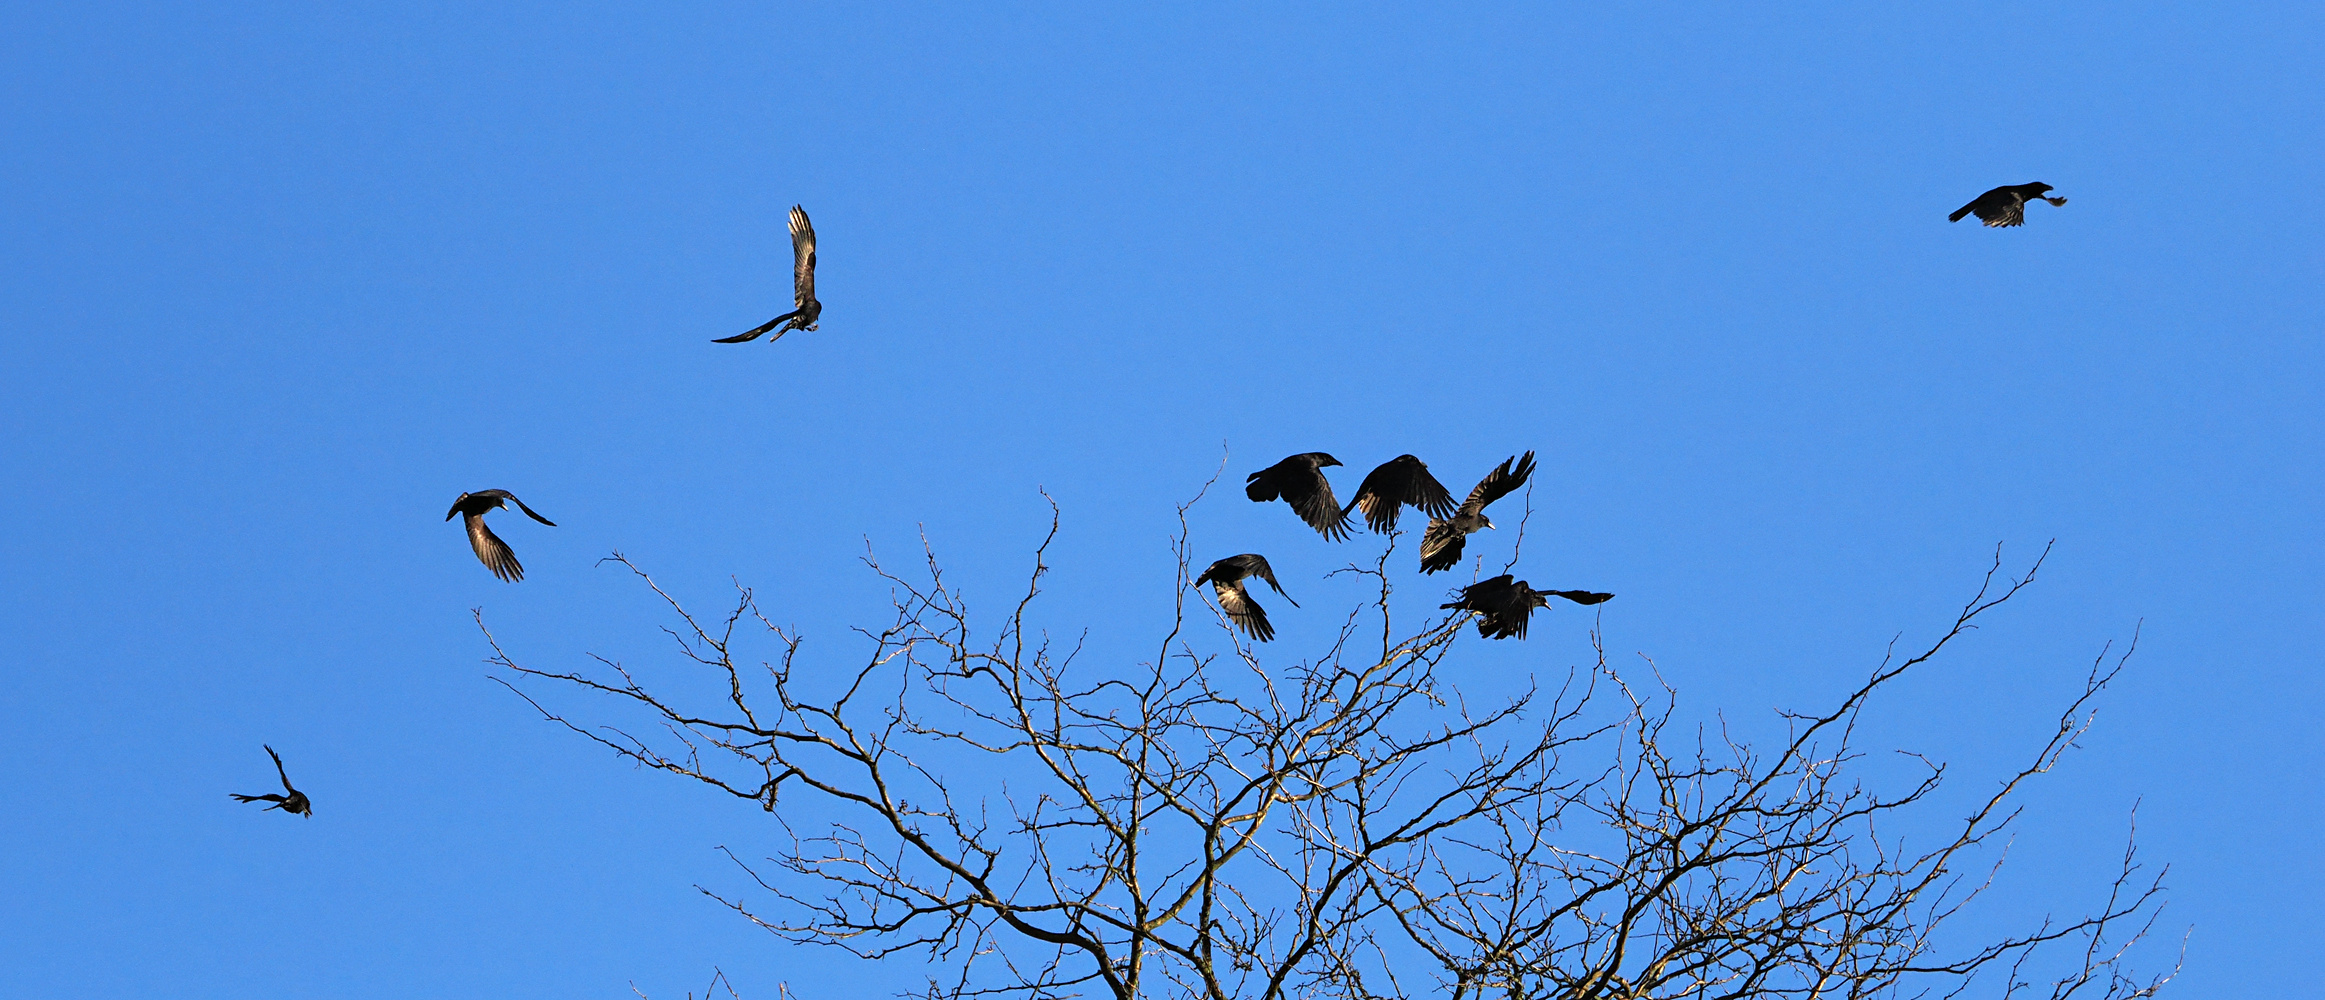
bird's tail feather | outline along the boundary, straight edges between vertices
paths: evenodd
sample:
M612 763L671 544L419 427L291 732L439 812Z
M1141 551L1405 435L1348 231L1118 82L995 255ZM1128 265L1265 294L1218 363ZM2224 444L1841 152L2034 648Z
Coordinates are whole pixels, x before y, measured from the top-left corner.
M1950 214L1948 218L1948 222L1958 222L1969 214L1972 209L1972 205L1966 205Z

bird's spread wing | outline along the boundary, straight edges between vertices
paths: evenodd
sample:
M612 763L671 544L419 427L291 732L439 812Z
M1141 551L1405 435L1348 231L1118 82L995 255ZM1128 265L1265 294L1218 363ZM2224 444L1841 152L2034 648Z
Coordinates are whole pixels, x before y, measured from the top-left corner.
M515 503L522 512L538 522L548 526L556 526L555 522L551 521L535 512L512 494L505 496L510 502Z
M2008 227L2024 225L2024 198L2012 191L1996 191L1982 197L1970 207L1986 227Z
M1451 568L1459 563L1465 546L1466 534L1452 523L1444 520L1432 520L1424 535L1420 551L1421 567L1424 573L1432 573Z
M296 795L297 791L288 780L286 771L278 753L272 750L270 746L263 746L267 751L278 769L278 776L286 792Z
M1247 553L1234 558L1242 572L1242 576L1259 578L1266 582L1274 591L1283 596L1296 607L1298 606L1281 587L1272 571L1272 568L1264 557L1255 553Z
M1312 468L1299 476L1299 481L1285 490L1285 498L1304 521L1328 539L1336 541L1346 539L1348 532L1348 515L1339 504L1328 480L1320 468Z
M1575 590L1547 591L1541 593L1562 598L1583 605L1595 605L1611 599L1614 595L1610 593L1604 593Z
M521 581L523 569L508 545L491 532L482 515L471 513L465 517L466 529L474 551L480 561L500 579L511 582Z
M1514 491L1527 481L1534 467L1534 454L1530 450L1521 457L1506 460L1480 481L1459 508L1459 513L1474 516L1482 513L1485 507Z
M1241 628L1256 641L1271 641L1275 634L1261 606L1251 599L1240 581L1232 583L1214 583L1214 590L1222 610L1234 624Z
M1413 455L1403 455L1378 467L1365 478L1351 507L1363 509L1368 525L1376 532L1387 533L1394 530L1401 504L1411 504L1438 518L1449 518L1455 509L1450 494L1429 472L1425 464Z
M779 316L758 327L741 334L731 337L714 339L714 343L739 343L751 341L799 314L795 311Z
M794 205L789 211L789 228L795 255L795 304L802 309L815 300L814 285L814 273L816 265L816 237L808 217L801 206Z

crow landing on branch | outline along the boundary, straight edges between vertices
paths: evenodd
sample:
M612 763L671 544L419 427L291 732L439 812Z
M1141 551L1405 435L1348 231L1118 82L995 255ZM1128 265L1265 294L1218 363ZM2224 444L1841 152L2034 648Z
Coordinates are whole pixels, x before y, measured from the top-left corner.
M1313 452L1289 456L1276 464L1247 476L1246 494L1251 501L1263 503L1281 498L1308 524L1328 540L1344 541L1349 535L1346 513L1340 506L1321 468L1342 465L1340 461L1327 453Z
M1452 517L1454 506L1449 491L1430 474L1425 463L1412 454L1405 454L1381 465L1366 476L1347 510L1361 509L1370 528L1377 533L1387 534L1394 531L1401 507L1409 504L1438 519Z
M1474 612L1481 616L1477 624L1480 635L1495 639L1514 636L1524 640L1532 610L1548 605L1548 597L1558 597L1583 605L1597 604L1612 599L1613 594L1575 590L1567 591L1536 591L1525 581L1514 581L1508 573L1467 586L1456 601L1441 605L1441 609L1459 609Z
M795 205L789 211L789 228L795 256L794 282L795 310L777 317L758 327L733 337L717 339L715 343L738 343L750 341L773 330L775 335L769 339L772 344L790 330L802 329L812 331L817 329L821 308L814 291L814 273L816 266L816 237L808 217L801 206Z
M490 510L505 509L508 503L514 502L523 513L544 525L557 526L553 522L535 512L506 490L490 489L471 493L462 493L447 514L446 522L455 514L464 515L466 530L473 549L480 561L500 579L511 582L521 581L523 570L510 547L486 526L483 515Z
M311 804L308 797L290 784L279 755L269 746L264 746L278 769L278 775L287 794L268 793L253 795L230 793L230 797L239 802L267 801L273 803L265 809L277 809L311 818Z
M1986 227L2011 227L2023 225L2025 205L2035 200L2047 201L2054 206L2063 206L2069 200L2064 197L2048 197L2045 193L2053 189L2050 184L2035 182L2026 184L1997 187L1982 194L1950 215L1949 222L1958 222L1967 215L1974 213Z
M1257 641L1271 641L1274 631L1262 607L1251 598L1242 581L1250 576L1261 579L1296 608L1297 604L1282 590L1265 558L1253 552L1219 559L1193 582L1199 584L1210 582L1221 608L1235 624Z
M1534 453L1530 451L1520 457L1506 460L1484 477L1450 518L1433 518L1424 535L1420 551L1421 567L1424 574L1445 570L1459 564L1467 536L1481 529L1491 529L1496 526L1484 513L1485 507L1522 486L1528 479L1534 467Z

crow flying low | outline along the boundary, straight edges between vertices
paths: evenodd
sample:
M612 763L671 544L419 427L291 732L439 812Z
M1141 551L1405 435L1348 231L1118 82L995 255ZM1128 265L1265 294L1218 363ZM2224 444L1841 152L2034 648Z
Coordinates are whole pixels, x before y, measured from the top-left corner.
M269 810L277 809L311 818L311 805L308 797L290 784L279 756L270 746L264 746L274 761L282 784L287 794L268 793L253 795L230 793L230 797L239 802L267 801L273 804L265 808Z
M1330 541L1345 540L1349 532L1346 511L1341 508L1321 468L1342 465L1340 461L1327 453L1313 452L1289 456L1271 467L1248 475L1246 491L1249 500L1262 503L1281 498L1308 524Z
M489 489L472 493L461 493L445 517L448 522L454 514L464 515L466 530L474 552L483 564L502 580L512 582L522 580L523 570L510 547L487 527L484 520L485 513L494 509L506 509L507 503L514 502L523 513L544 525L555 526L553 522L535 512L506 490Z
M1548 597L1558 597L1584 605L1598 604L1613 598L1613 594L1584 591L1536 591L1524 581L1514 581L1508 573L1467 586L1456 601L1442 605L1441 609L1461 609L1479 614L1478 629L1480 635L1496 639L1514 636L1524 640L1532 610L1547 605Z
M1385 534L1394 530L1401 506L1409 504L1422 510L1434 518L1448 518L1454 513L1454 504L1446 488L1430 474L1426 465L1414 455L1406 454L1381 465L1365 476L1355 497L1344 511L1361 508L1372 531Z
M2025 205L2030 201L2039 200L2046 201L2055 206L2067 204L2068 198L2045 196L2053 187L2045 183L2034 183L1998 187L1984 193L1949 216L1949 222L1958 222L1967 215L1974 213L1986 227L2010 227L2023 225Z
M1420 551L1421 567L1424 574L1445 570L1459 564L1467 535L1481 529L1490 529L1496 527L1484 513L1484 508L1523 485L1534 469L1534 455L1530 450L1521 457L1506 460L1484 477L1450 518L1433 518L1424 535Z
M1296 608L1297 604L1282 590L1265 558L1253 552L1220 559L1213 563L1193 583L1211 583L1221 608L1233 622L1257 641L1271 641L1274 631L1263 609L1246 591L1243 580L1250 577L1260 578Z
M789 211L789 227L795 258L794 282L795 310L779 316L758 327L733 337L713 340L717 343L738 343L750 341L772 330L771 344L792 329L816 330L822 306L815 296L814 275L816 264L816 237L808 217L801 206L795 205Z

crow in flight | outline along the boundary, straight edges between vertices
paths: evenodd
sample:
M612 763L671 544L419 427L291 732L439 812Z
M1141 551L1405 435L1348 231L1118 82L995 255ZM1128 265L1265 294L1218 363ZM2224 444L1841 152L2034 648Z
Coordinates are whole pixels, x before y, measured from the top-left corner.
M1478 629L1480 635L1496 639L1514 636L1524 640L1532 610L1547 605L1548 598L1554 596L1585 605L1597 604L1613 598L1613 594L1584 591L1535 591L1524 581L1514 581L1508 573L1467 586L1456 601L1442 605L1441 609L1461 609L1479 614Z
M1984 193L1949 216L1949 222L1957 222L1973 212L1987 227L2010 227L2023 225L2025 204L2034 200L2046 201L2055 206L2062 206L2067 203L2068 198L2045 196L2053 187L2045 183L2034 183L1998 187Z
M1280 587L1266 559L1259 554L1247 553L1221 559L1213 563L1193 583L1211 583L1221 608L1233 622L1257 641L1271 641L1274 631L1263 609L1246 591L1243 580L1251 576L1263 580L1295 607L1300 607Z
M750 341L772 330L771 344L786 332L798 329L816 331L821 309L814 290L814 273L816 265L816 238L810 222L802 207L795 205L789 211L789 227L795 258L794 282L795 310L779 316L758 327L733 337L713 340L718 343L738 343Z
M273 803L265 809L277 809L311 818L311 805L308 797L290 784L279 756L270 746L264 746L273 759L286 794L269 793L252 795L230 793L230 797L239 802L267 801Z
M1346 540L1349 532L1346 513L1340 506L1321 468L1342 465L1340 461L1327 453L1313 452L1289 456L1273 466L1248 475L1246 491L1249 500L1262 503L1281 498L1308 524L1330 541Z
M1355 497L1344 511L1361 508L1372 531L1385 534L1394 530L1401 506L1409 504L1422 510L1434 518L1448 518L1454 514L1454 504L1446 488L1430 474L1425 463L1409 453L1381 465L1365 476Z
M522 512L544 525L557 526L553 522L535 512L506 490L489 489L472 493L462 493L446 515L446 522L455 514L464 515L466 530L474 552L483 564L502 580L513 582L523 579L523 570L510 547L486 526L483 516L492 509L506 509L507 503L514 502Z
M1485 507L1520 487L1526 482L1534 468L1534 454L1530 450L1521 457L1506 460L1479 482L1465 501L1450 518L1433 518L1425 532L1420 551L1421 567L1424 574L1450 569L1460 562L1467 536L1477 530L1494 528L1495 524L1484 513Z

